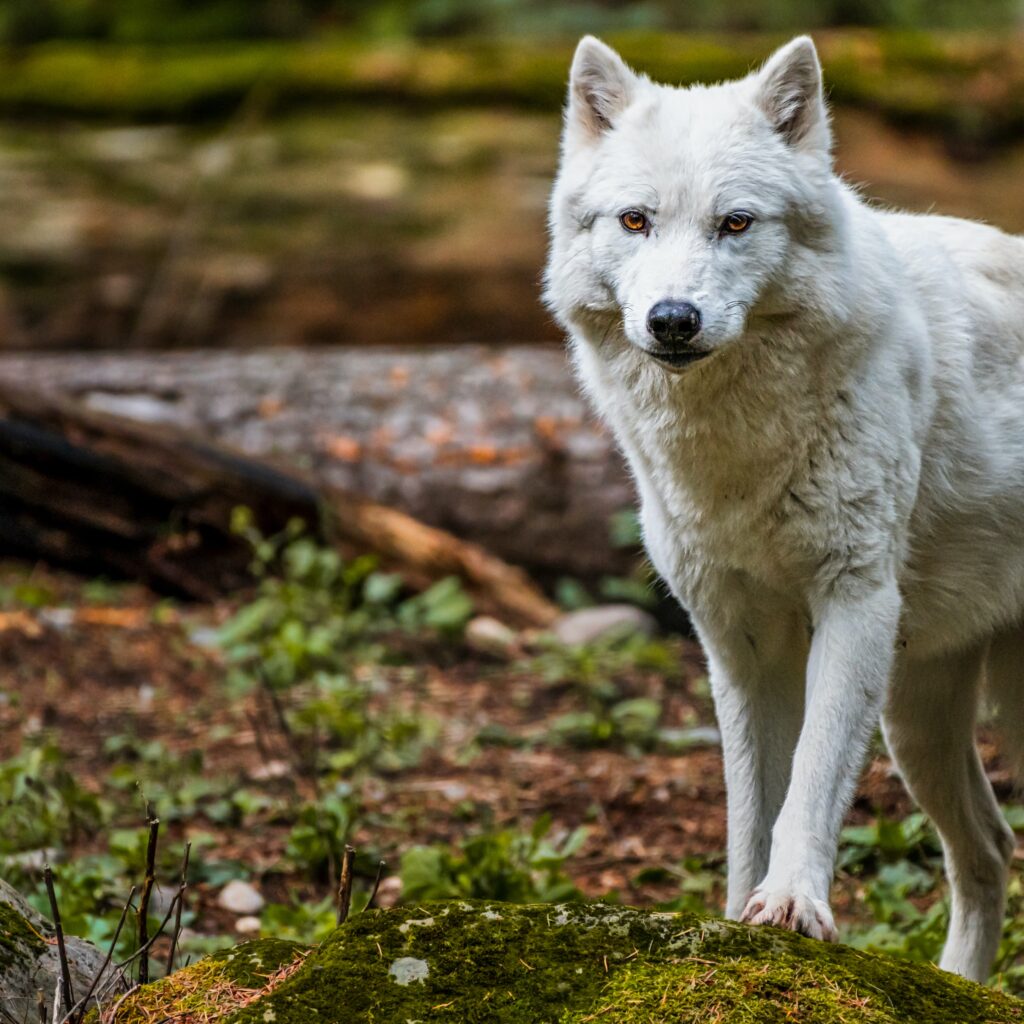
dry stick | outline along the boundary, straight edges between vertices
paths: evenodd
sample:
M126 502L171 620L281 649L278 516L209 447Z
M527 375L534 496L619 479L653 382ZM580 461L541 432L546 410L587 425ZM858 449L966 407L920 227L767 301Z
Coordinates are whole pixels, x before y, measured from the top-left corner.
M49 900L56 934L61 973L61 998L65 1007L70 1008L74 1003L73 991L60 914L55 892L52 868L46 864L44 871L44 878Z
M37 990L37 1011L39 1018L40 1024L47 1024L47 1018L46 999L42 990ZM5 1016L9 1016L6 1012L5 1010Z
M187 878L191 846L191 842L186 842L185 846L178 893L178 897L174 928L172 935L171 944L166 963L165 975L170 975L174 970L174 961L181 930L181 918L187 886Z
M138 971L138 983L143 986L149 982L148 942L148 912L150 899L155 880L155 865L160 819L153 817L150 810L149 817L149 836L146 857L146 871L137 916L140 953Z
M355 852L353 847L346 845L341 867L337 897L337 925L343 924L348 917L351 901Z
M373 887L370 895L363 909L364 914L371 907L376 899L386 865L386 861L380 860L378 866L377 871Z
M88 1008L88 1003L111 961L120 935L137 888L133 885L122 909L118 924L110 944L104 961L94 977L83 999L68 1011L60 1024L67 1024L71 1022L76 1011L80 1011L74 1020L74 1024L80 1024L83 1019Z
M106 1024L113 1024L116 1020L119 1009L128 997L137 992L140 987L137 983L128 989L118 1000L114 1005L110 1014L100 1020L105 1020Z
M112 981L108 980L105 987L97 994L97 1000L105 995L110 986L116 981L119 974L136 959L147 952L150 947L159 939L171 918L175 913L180 896L180 888L173 898L167 912L161 922L156 931L148 940L145 946L138 949L128 957L114 966ZM131 990L137 989L139 987L136 983Z

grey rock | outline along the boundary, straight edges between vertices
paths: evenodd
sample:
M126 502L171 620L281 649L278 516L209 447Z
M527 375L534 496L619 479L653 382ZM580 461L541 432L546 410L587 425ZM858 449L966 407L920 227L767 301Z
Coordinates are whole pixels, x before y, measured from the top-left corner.
M264 898L250 883L236 879L228 883L218 896L218 905L231 912L243 916L249 916L257 914L265 904Z
M653 636L659 627L653 616L636 606L625 604L608 604L566 613L553 624L552 631L557 640L568 646L581 646L621 633L638 633L644 636Z
M518 637L515 631L495 618L488 616L478 616L469 621L465 629L464 639L468 647L478 652L502 659L507 659L516 653L518 646Z
M0 946L0 1004L10 1020L35 1020L37 993L42 990L52 1006L52 998L57 989L60 976L60 964L56 945L48 941L54 935L52 925L32 908L11 886L0 880ZM105 953L84 940L67 935L65 941L73 991L76 999L82 999L103 965ZM106 999L123 991L114 972L109 969L107 975L97 986L97 991L103 991ZM66 1007L56 1017L61 1019L66 1011Z

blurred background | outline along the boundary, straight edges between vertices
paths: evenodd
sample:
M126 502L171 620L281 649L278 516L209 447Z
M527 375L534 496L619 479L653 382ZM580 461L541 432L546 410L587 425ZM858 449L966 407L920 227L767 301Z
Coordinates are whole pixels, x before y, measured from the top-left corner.
M1024 229L1024 11L1021 0L713 0L563 3L533 0L0 0L0 731L1 872L45 908L39 871L46 858L59 863L67 921L98 942L111 936L126 887L141 869L148 804L164 821L167 880L175 877L184 839L194 840L187 941L197 951L255 931L312 939L332 926L331 892L347 841L359 846L358 883L369 891L379 858L389 861L380 900L456 895L539 900L579 894L716 910L721 898L724 809L717 741L701 656L639 557L631 485L609 439L575 392L556 329L537 298L566 74L577 36L599 32L637 68L675 84L745 75L794 32L814 33L834 111L839 170L877 202L984 219L1013 232ZM839 909L849 940L919 958L935 955L946 910L934 834L911 809L879 746L845 834ZM284 525L317 498L340 507L345 544ZM999 967L1011 984L1024 935L1011 916ZM1001 797L1010 800L1010 781L986 737L985 759ZM249 885L248 903L223 896L229 880ZM500 568L480 575L480 549Z

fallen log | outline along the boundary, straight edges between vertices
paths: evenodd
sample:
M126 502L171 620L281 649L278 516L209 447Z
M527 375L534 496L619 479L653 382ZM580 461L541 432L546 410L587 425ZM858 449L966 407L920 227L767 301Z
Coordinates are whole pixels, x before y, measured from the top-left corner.
M90 408L153 423L168 423L252 456L306 467L317 482L361 495L474 543L546 581L568 574L592 585L605 576L627 576L636 565L636 551L611 544L609 523L616 514L635 505L635 491L610 435L589 412L561 347L546 345L487 346L464 345L439 348L334 347L152 353L124 352L0 355L0 382L54 391L77 399Z
M204 601L246 582L249 548L229 529L234 508L245 505L264 534L276 532L297 517L319 538L349 553L375 551L386 567L402 571L414 586L458 575L480 607L519 625L547 626L558 612L526 575L478 546L346 490L316 485L306 477L245 456L166 424L141 423L92 410L64 397L2 383L0 387L0 550L90 572L104 572L141 579L158 590Z

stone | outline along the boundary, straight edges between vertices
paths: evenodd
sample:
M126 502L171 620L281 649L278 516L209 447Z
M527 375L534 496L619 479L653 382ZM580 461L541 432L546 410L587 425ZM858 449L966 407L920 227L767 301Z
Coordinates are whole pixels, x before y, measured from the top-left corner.
M516 654L519 646L517 633L502 622L490 616L476 616L467 623L464 633L464 640L467 646L476 652L503 660L509 659Z
M60 966L56 944L51 941L54 934L52 925L32 908L11 886L0 880L0 1005L0 1018L6 1020L25 1021L38 1019L36 1006L37 992L44 992L51 1004L60 976ZM83 998L104 963L105 953L84 940L73 936L66 936L65 941L73 991L78 999ZM115 1000L124 989L109 967L101 985Z
M607 604L573 611L561 616L553 625L551 631L559 642L567 646L581 646L614 636L630 633L638 633L647 637L653 636L658 630L657 620L647 612L633 605L625 604Z
M229 882L220 893L217 900L219 906L235 914L242 916L249 916L257 914L265 905L264 897L249 883L239 879L235 879Z
M259 917L249 915L238 918L235 923L235 932L241 935L248 936L258 935L261 929L261 922Z

